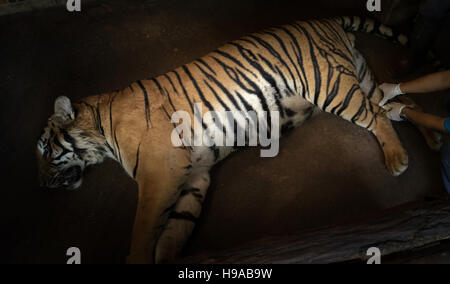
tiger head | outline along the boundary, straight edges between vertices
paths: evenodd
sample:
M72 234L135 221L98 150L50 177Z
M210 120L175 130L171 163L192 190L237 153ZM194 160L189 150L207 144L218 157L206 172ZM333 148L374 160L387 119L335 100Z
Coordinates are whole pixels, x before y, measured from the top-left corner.
M48 121L48 124L38 142L37 147L37 156L41 186L53 189L67 189L72 190L80 187L83 179L82 174L86 167L90 165L101 163L105 156L106 151L105 147L106 141L104 137L96 131L92 119L88 114L89 113L83 105L73 105L68 97L59 97L55 102L54 113Z

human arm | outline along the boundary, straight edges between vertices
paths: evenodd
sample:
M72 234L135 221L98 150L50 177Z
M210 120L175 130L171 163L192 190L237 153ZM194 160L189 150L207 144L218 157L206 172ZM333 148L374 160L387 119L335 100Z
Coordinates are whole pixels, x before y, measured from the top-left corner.
M389 84L385 83L380 86L380 88L383 92L384 96L383 100L380 102L380 106L384 105L390 100L400 95L408 93L421 93L434 92L443 90L450 89L450 70L446 70L448 71L444 71L431 74L425 76L411 81L399 84Z
M403 93L426 93L440 91L450 89L450 70L446 70L448 71L444 71L431 74L425 76L411 81L400 84L400 88Z
M441 117L425 113L407 107L402 110L402 116L406 118L414 123L424 127L430 129L444 133L450 133L450 125L446 126L450 121L446 118Z
M427 129L431 129L443 133L450 133L450 118L445 118L429 114L423 112L406 105L399 103L393 103L388 104L384 107L387 112L386 114L389 119L393 121L401 121L408 120L417 125L423 127Z

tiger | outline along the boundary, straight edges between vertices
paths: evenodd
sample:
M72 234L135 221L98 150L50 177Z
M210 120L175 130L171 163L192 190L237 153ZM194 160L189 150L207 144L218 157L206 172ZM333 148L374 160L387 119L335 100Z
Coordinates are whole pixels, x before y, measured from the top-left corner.
M191 234L198 219L211 182L210 169L240 147L208 146L175 147L170 139L176 126L170 118L179 110L186 111L194 120L195 104L200 103L205 106L204 111L253 111L258 114L278 112L281 129L299 127L320 112L331 113L369 131L376 137L384 154L387 170L396 178L408 169L408 156L384 110L378 103L384 98L367 63L355 46L355 32L370 33L403 45L407 44L408 38L373 20L356 17L338 17L329 19L298 21L288 25L267 29L228 43L203 57L167 73L147 80L139 80L119 91L87 97L76 103L64 96L57 98L54 104L54 112L37 144L37 155L41 185L48 188L74 190L81 186L85 167L101 163L107 158L115 160L138 185L138 202L127 263L165 263L173 261L179 254ZM439 140L423 130L431 148L438 148ZM226 124L223 135L229 135L230 126ZM204 122L202 127L206 129L214 122ZM267 121L274 118L267 115Z

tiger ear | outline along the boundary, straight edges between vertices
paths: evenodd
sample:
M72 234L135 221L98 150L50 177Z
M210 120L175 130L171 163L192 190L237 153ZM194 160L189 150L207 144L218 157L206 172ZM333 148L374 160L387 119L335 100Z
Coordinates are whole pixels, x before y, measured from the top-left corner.
M63 124L63 125L69 123L75 119L75 114L71 101L68 97L62 96L56 99L54 107L55 115L54 115L58 123Z

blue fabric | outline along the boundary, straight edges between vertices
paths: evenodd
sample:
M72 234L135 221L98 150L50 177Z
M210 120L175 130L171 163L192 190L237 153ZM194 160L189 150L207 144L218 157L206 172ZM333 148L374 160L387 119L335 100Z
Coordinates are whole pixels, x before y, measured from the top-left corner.
M450 141L449 137L445 137L444 141L445 141L443 146L441 150L441 166L442 176L446 189L450 195Z
M446 119L444 123L444 127L446 131L450 133L450 117Z

